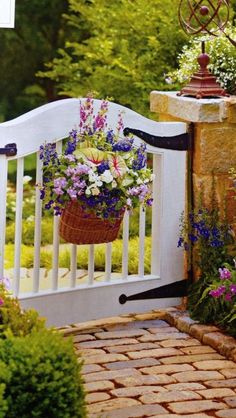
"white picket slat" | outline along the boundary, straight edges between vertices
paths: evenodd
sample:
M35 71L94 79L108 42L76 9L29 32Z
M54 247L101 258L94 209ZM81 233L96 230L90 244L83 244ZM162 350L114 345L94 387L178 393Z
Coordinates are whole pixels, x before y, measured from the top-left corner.
M143 278L144 276L144 267L145 247L145 230L146 214L145 210L140 206L139 215L139 269L138 274L140 278Z
M18 296L20 288L20 281L21 259L21 254L22 232L22 223L23 201L23 187L24 165L24 158L19 158L17 161L17 172L16 195L16 203L15 226L15 237L14 260L14 269L13 290L14 296Z
M7 180L8 166L8 162L5 155L0 155L0 171L1 175L0 188L0 197L1 195L0 202L0 277L3 277L4 273L4 261L5 247L6 225L6 210L7 188Z
M88 269L88 283L89 285L93 285L94 281L94 253L95 247L94 249L94 244L90 244L92 245L89 245L89 252Z
M70 287L73 288L76 286L76 281L77 263L77 246L76 244L72 244L71 247L71 255L70 272Z
M40 198L40 193L39 186L37 186L35 192L35 220L34 243L34 258L33 281L33 292L36 293L39 291L40 271L40 257L41 235L41 231L42 209L42 201ZM41 163L39 152L37 152L36 169L36 185L42 184L42 161Z
M107 243L106 246L105 263L105 280L108 282L110 282L111 278L112 262L112 243Z
M60 242L59 231L59 225L60 219L58 216L54 216L53 229L53 252L52 273L52 290L57 290L58 288L58 284L59 264L59 246ZM56 151L60 154L62 151L62 141L58 141L56 145Z
M160 227L161 219L162 203L161 201L162 197L161 193L162 189L161 190L162 160L162 155L153 155L153 172L154 176L153 185L153 193L152 216L152 242L151 265L151 274L156 275L160 277Z
M128 257L129 237L129 214L127 210L124 215L123 222L123 242L122 261L122 278L125 280L129 279L128 278Z

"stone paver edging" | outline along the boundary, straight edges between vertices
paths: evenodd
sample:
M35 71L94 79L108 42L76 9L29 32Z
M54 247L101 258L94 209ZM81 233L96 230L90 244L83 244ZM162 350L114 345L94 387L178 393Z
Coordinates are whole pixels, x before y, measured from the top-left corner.
M236 361L236 339L226 334L221 330L217 327L212 325L202 325L195 321L190 318L187 311L185 311L175 308L171 308L166 310L164 314L164 319L171 325L175 326L179 331L187 333L193 337L196 338L203 343L210 346L223 355L229 359Z

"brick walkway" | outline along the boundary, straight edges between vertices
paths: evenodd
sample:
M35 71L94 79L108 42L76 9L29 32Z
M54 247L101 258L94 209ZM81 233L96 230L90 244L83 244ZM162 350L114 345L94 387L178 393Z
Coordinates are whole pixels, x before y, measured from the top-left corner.
M205 418L209 417L228 418L236 418L236 361L236 342L233 338L225 336L215 327L200 326L189 319L186 313L173 309L136 315L123 316L79 324L63 329L65 335L73 335L76 352L82 355L84 361L83 372L88 403L89 418L129 418L136 417L171 418Z

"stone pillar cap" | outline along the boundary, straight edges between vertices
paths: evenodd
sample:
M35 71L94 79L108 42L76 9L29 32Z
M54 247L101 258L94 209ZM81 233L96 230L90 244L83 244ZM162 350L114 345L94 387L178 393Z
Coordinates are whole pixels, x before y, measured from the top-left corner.
M211 123L224 122L227 118L227 122L232 123L236 123L236 96L232 96L225 98L196 99L191 97L177 96L177 92L152 91L150 97L151 111L156 113L167 114L184 121L190 122Z

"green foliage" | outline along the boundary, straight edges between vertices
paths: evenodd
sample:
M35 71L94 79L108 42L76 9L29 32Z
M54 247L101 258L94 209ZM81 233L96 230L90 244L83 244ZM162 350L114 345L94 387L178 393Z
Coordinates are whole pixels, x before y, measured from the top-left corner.
M68 10L68 4L67 0L54 0L50 2L47 0L22 0L16 3L15 29L1 29L0 36L0 42L1 46L0 55L1 60L0 75L0 87L1 91L0 108L0 116L1 120L9 119L56 98L56 94L54 90L54 82L47 80L40 80L35 77L35 72L43 68L43 63L56 57L56 49L63 45L67 34L67 26L62 14ZM72 34L73 28L68 31Z
M46 330L42 331L18 338L10 336L5 340L0 340L0 394L3 389L5 403L3 406L0 399L0 417L13 418L19 417L24 418L44 418L48 417L53 418L86 418L86 413L83 388L81 378L81 362L78 361L73 350L73 346L71 341L67 341L60 335L54 332ZM6 401L8 409L5 415Z
M222 33L222 36L201 38L202 39L206 39L206 51L210 56L210 61L209 68L216 77L218 82L231 94L235 94L236 90L236 48L227 39ZM199 67L197 59L201 51L201 43L199 39L191 40L190 45L185 45L182 52L179 56L179 69L169 74L174 81L184 85L189 80L191 76ZM236 27L229 26L227 33L234 39L236 39Z
M67 17L68 24L78 30L82 28L83 36L76 41L67 41L64 49L60 48L58 57L47 65L48 71L38 73L42 77L47 77L57 83L60 94L72 97L85 97L89 91L97 91L99 97L113 97L114 101L132 108L140 113L147 114L149 107L149 94L152 89L167 89L169 85L165 84L165 74L177 67L176 56L181 49L186 38L179 24L177 12L178 0L149 0L118 0L114 2L107 0L80 0L69 0L70 12Z
M17 299L12 297L10 295L2 284L0 284L0 302L1 300L0 309L0 339L6 337L6 333L9 328L14 336L23 336L27 335L31 332L41 330L44 326L44 319L40 318L35 310L22 310Z
M24 197L23 202L23 219L27 219L28 220L32 219L32 218L34 214L35 202L35 189L30 183L32 179L30 176L24 176L23 179L23 183L24 187L23 196ZM7 221L11 221L15 219L16 201L16 196L15 185L12 183L8 183L7 194L7 205L6 209L7 215Z

